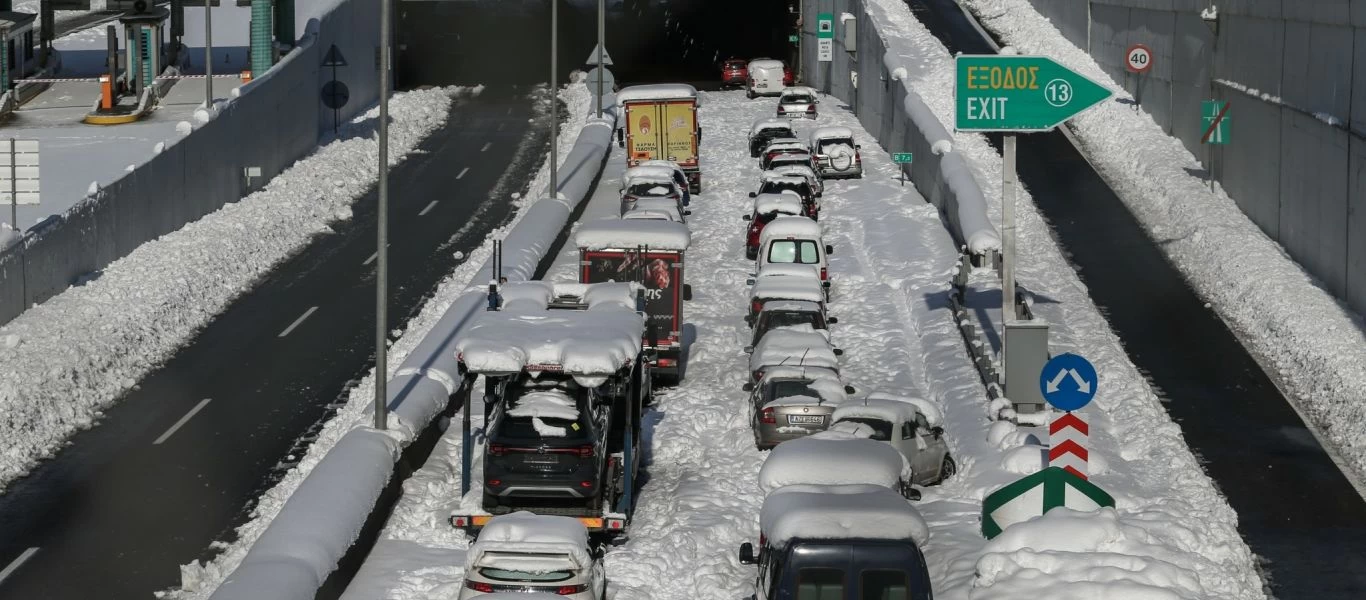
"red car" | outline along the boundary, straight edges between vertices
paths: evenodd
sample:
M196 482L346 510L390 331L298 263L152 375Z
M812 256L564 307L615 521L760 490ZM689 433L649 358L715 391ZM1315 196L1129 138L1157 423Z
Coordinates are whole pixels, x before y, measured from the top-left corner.
M743 59L738 59L732 58L724 61L721 65L721 73L722 85L726 87L733 86L738 87L742 87L746 85L747 75L747 61Z

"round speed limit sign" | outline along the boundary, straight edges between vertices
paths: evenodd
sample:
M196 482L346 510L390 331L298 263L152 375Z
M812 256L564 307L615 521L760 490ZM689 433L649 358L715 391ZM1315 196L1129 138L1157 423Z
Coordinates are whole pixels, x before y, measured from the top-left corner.
M1150 48L1145 45L1140 44L1136 44L1129 47L1126 52L1126 67L1128 71L1136 73L1145 73L1153 68L1153 54Z

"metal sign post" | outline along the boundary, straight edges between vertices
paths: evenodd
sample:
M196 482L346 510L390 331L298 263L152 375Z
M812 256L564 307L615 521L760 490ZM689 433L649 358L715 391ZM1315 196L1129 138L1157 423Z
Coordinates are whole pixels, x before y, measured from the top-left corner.
M1015 250L1016 242L1016 196L1017 174L1016 168L1017 146L1016 134L1009 133L1003 136L1002 238L1002 305L1003 318L1006 323L1014 322L1018 317L1016 309Z
M378 160L379 164L378 187L376 307L376 358L374 428L382 430L387 429L387 305L388 169L388 106L390 82L391 51L390 46L390 20L391 0L380 0L379 82Z
M898 167L900 178L900 182L903 187L906 180L905 167L913 162L913 153L893 153L892 156L893 161Z
M212 46L211 5L210 0L205 0L204 6L205 10L205 73L206 77L205 84L205 109L212 116L213 110L213 95Z
M600 120L603 116L603 82L605 31L605 0L598 0L598 22L597 67L598 72L597 83L597 107L596 114Z
M1154 63L1152 50L1144 44L1133 44L1127 48L1125 55L1126 81L1130 72L1138 77L1135 86L1135 111L1139 110L1141 103L1141 96L1144 79L1143 75L1152 70Z
M1214 167L1213 163L1214 147L1228 144L1230 140L1230 121L1229 112L1231 104L1227 101L1209 100L1202 102L1202 120L1204 132L1201 139L1202 144L1207 147L1207 168L1208 182L1212 193L1215 188L1213 172Z
M558 33L558 8L559 0L551 0L550 74L549 87L551 109L550 132L550 186L549 191L551 197L558 198L557 135L558 125L557 53Z

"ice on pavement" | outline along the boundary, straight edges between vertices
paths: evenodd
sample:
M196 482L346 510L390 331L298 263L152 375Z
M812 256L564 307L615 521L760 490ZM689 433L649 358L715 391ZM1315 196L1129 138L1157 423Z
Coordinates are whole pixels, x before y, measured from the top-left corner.
M910 482L912 474L911 467L903 455L889 444L865 439L833 439L809 436L780 443L770 452L758 474L758 486L766 495L783 486L802 484L819 485L844 485L859 484L876 485L898 491L902 482Z
M489 568L541 573L568 568L583 569L592 565L593 561L588 551L588 538L586 528L576 518L542 515L521 511L492 518L481 531L467 553L466 569Z
M914 540L917 545L923 547L931 536L927 522L906 498L886 487L878 485L799 485L776 488L766 496L760 514L760 527L770 546L779 547L794 539L851 539Z

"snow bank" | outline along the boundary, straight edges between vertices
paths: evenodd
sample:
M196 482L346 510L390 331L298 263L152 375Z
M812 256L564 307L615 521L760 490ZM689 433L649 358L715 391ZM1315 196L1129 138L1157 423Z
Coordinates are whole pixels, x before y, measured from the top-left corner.
M793 539L852 539L913 540L919 546L926 543L930 536L928 525L919 512L902 496L886 487L875 485L791 485L774 490L766 497L760 512L760 527L770 546L780 547Z
M541 572L563 568L564 559L545 565L538 565L526 554L544 554L561 555L569 560L575 569L589 568L594 563L588 551L588 536L585 526L575 518L540 515L522 511L509 514L494 517L482 529L467 555L466 569L485 567Z
M779 443L769 454L758 476L758 486L766 495L781 487L800 484L823 485L840 485L863 484L880 486L893 490L899 490L902 482L909 482L912 476L911 467L902 454L890 445L879 441L860 439L828 439L817 437L805 437Z

